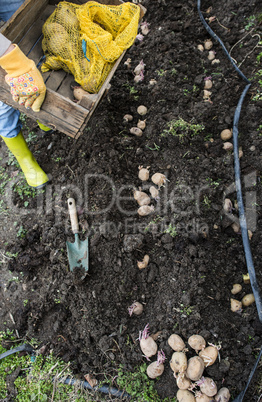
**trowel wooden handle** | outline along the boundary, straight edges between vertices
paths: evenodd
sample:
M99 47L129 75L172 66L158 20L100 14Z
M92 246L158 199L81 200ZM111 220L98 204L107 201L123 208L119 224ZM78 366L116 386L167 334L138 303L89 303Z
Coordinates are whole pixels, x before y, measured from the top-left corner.
M72 231L74 234L79 233L79 227L77 213L75 202L75 201L73 198L69 198L67 202L68 203L68 207L70 218Z

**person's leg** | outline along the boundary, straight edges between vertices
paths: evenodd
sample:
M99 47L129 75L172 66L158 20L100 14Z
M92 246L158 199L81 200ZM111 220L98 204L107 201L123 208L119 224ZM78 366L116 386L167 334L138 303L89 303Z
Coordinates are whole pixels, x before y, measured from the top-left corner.
M48 177L45 173L39 166L34 157L29 149L21 131L20 112L0 101L0 135L9 149L16 158L24 174L28 184L33 187L38 188L42 187L49 181ZM23 4L24 0L0 0L0 20L7 21L22 4Z
M21 131L21 124L19 118L20 113L16 110L0 101L0 135L9 149L13 154L16 158L24 174L28 184L33 187L38 188L42 187L49 181L48 177L45 173L40 167L29 149Z

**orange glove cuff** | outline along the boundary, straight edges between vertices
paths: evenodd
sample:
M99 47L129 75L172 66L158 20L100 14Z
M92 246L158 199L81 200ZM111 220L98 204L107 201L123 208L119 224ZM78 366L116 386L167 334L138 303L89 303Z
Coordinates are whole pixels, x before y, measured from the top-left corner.
M0 58L0 66L8 73L10 77L17 77L30 71L35 65L34 61L29 59L20 49L16 44L14 44L15 48L10 52Z

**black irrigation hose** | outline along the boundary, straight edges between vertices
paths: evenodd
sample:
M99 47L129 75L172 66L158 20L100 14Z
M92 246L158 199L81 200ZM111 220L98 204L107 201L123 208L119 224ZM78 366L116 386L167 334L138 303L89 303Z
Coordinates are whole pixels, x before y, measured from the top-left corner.
M110 387L107 385L102 385L100 388L99 386L93 387L86 381L80 381L73 378L68 377L66 378L62 378L57 381L61 383L69 385L73 385L78 382L80 388L88 389L93 391L97 391L101 392L105 394L110 394L111 396L124 398L131 398L131 397L128 393L124 392L112 387Z
M259 362L261 358L262 352L262 348L261 346L260 352L258 356L254 366L250 374L245 388L233 401L234 402L242 402L245 394L249 386L255 372Z
M25 351L28 352L34 352L34 348L30 345L28 344L25 344L21 345L8 351L1 354L0 355L0 360L9 356L17 352Z
M235 111L233 125L233 133L234 155L234 161L235 181L239 213L239 218L242 236L242 240L244 249L247 267L254 296L260 322L262 322L262 302L258 285L249 242L247 226L241 188L240 171L238 140L238 124L242 105L246 94L251 84L250 82L235 64L221 40L213 31L204 19L200 9L201 1L197 0L197 7L200 18L206 29L213 38L220 43L226 55L237 72L247 85L242 93Z

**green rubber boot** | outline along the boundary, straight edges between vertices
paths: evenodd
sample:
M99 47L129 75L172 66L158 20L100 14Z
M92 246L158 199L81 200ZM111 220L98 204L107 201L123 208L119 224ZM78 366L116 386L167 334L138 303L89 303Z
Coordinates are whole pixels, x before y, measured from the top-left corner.
M17 136L12 138L2 137L6 145L16 158L24 174L26 179L29 186L36 188L40 188L46 185L49 180L48 176L45 173L40 167L36 161L33 155L29 149L25 140L21 132Z

